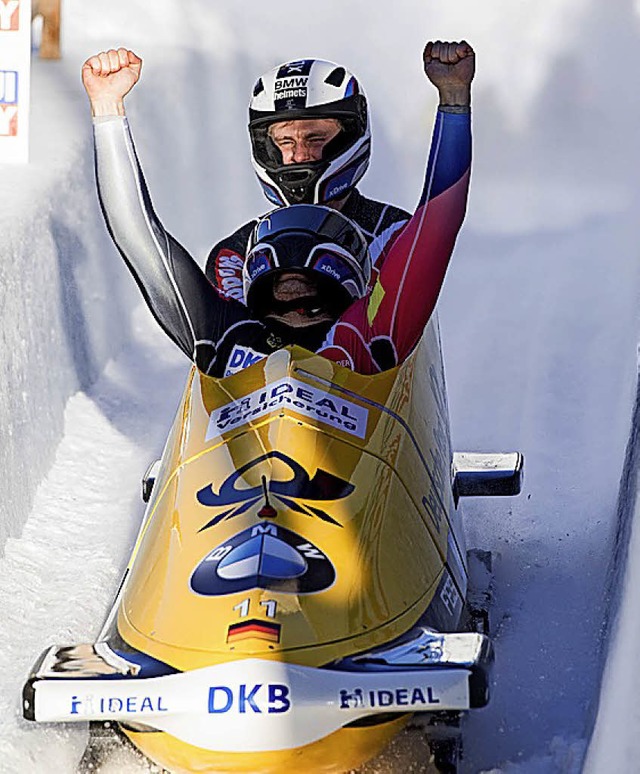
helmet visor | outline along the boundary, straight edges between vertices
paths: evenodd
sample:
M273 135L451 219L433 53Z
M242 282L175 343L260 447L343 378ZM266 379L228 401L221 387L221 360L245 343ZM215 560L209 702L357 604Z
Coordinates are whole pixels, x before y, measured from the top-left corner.
M288 249L279 251L283 254L279 255L277 247L269 244L259 243L248 254L246 260L246 269L251 285L262 275L276 271L309 271L320 274L324 277L339 283L352 299L360 297L364 294L363 279L353 258L347 251L334 244L322 244L313 246L310 251L302 251L296 255L292 254L291 245L286 245ZM298 247L303 248L301 243Z

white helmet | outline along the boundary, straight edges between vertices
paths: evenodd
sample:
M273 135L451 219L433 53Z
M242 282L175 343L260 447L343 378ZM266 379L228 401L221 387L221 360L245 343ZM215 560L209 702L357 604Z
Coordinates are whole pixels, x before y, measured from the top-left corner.
M322 203L344 196L360 179L369 165L371 144L367 103L366 98L355 76L341 66L324 60L304 59L282 64L259 78L254 88L249 110L249 129L252 145L253 165L267 198L277 205L304 203ZM322 160L283 165L281 153L268 134L269 126L276 122L315 118L336 118L340 123L343 130L325 146Z

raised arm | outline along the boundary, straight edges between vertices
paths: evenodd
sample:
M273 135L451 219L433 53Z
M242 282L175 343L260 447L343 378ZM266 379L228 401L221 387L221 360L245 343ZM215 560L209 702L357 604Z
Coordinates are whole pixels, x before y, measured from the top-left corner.
M141 75L142 61L134 52L124 48L120 48L99 53L87 59L82 68L82 80L90 102L93 117L110 116L125 116L124 98L137 83Z
M338 360L337 348L347 354L355 370L368 373L393 367L404 360L417 343L435 307L457 236L465 215L471 163L470 86L474 73L474 52L467 43L437 43L428 44L424 52L425 73L439 90L440 100L422 193L414 214L389 247L378 279L369 296L353 304L334 327L324 354Z
M95 157L98 192L105 220L111 236L138 284L149 307L161 326L177 345L204 371L208 371L215 357L217 342L231 324L247 317L246 309L240 304L222 302L198 265L189 254L164 228L154 210L135 150L125 113L123 99L139 79L142 62L134 53L124 48L102 53L89 59L83 67L83 79L91 104L94 122Z

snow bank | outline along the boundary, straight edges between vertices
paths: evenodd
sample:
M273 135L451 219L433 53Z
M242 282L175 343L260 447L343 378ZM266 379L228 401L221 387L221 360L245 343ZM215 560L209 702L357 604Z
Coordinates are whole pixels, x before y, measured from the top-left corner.
M0 467L4 474L4 498L0 532L0 548L8 536L19 534L30 508L34 490L49 466L62 430L62 414L70 394L89 385L126 339L129 297L121 277L109 264L109 243L96 208L87 121L81 121L80 106L68 83L68 72L64 67L36 62L33 74L35 90L40 99L34 99L33 112L34 135L31 164L26 167L2 166L0 190L4 204L0 219L3 237L0 249L0 329L1 333L0 368L3 389L0 393Z

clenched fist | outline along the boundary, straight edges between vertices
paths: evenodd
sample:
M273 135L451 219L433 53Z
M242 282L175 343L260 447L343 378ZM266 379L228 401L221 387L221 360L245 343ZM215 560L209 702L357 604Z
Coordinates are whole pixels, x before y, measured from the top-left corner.
M84 86L89 98L94 116L105 115L124 115L123 98L133 87L139 79L142 65L142 61L133 51L123 48L102 52L87 59L82 68L82 78Z
M423 55L424 67L426 75L439 91L441 105L455 105L466 106L470 105L470 86L475 73L475 54L472 48L466 41L456 42L448 42L436 41L427 43Z

